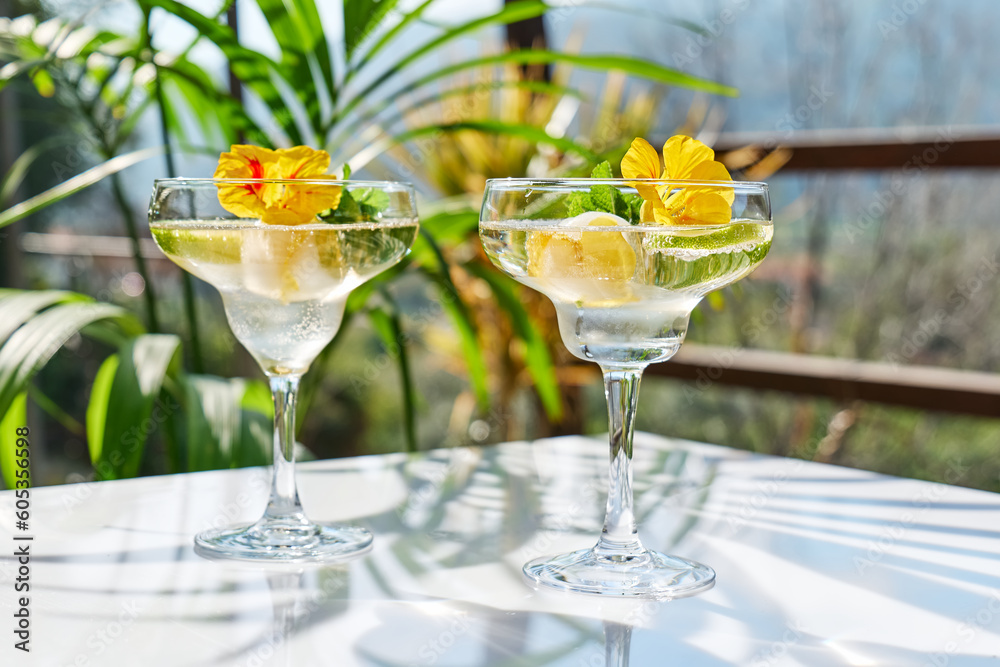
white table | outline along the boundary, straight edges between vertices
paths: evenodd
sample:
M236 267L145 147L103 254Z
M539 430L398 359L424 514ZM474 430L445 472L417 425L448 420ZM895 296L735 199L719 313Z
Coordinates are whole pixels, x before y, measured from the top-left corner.
M0 493L0 571L0 665L254 666L259 665L428 665L472 667L483 665L679 665L993 665L1000 650L1000 495L636 434L636 487L640 533L647 545L708 563L719 573L715 589L696 597L666 602L636 602L534 592L521 581L520 564L534 556L592 545L602 521L608 448L601 440L573 437L498 446L313 462L299 467L302 499L314 520L356 522L376 532L375 549L367 556L338 567L262 571L203 560L192 551L192 534L214 523L257 519L263 508L268 480L266 469L223 471L34 489L31 525L31 654L14 650L13 492Z

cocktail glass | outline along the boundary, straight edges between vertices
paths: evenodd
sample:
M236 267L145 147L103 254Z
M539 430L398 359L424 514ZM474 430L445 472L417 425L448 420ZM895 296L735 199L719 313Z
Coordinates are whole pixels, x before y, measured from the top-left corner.
M149 210L149 222L153 238L166 255L183 269L213 285L220 291L232 333L253 356L269 380L274 404L273 476L269 501L262 518L255 523L202 532L195 537L196 552L207 557L260 561L305 562L333 562L347 559L371 550L372 533L360 527L315 524L307 518L297 494L294 466L296 396L301 376L339 330L348 296L353 289L399 262L408 252L419 230L412 186L390 182L282 180L166 179L156 180ZM265 224L259 220L236 217L220 205L219 189L233 186L281 188L291 197L303 198L333 192L349 193L355 205L329 223L319 217L300 225ZM357 201L381 201L377 211L363 209Z
M498 268L518 281L547 295L555 306L561 338L573 356L601 365L609 411L610 471L606 518L601 536L593 548L532 560L522 570L532 585L599 595L652 598L672 598L695 594L714 586L715 571L700 563L645 548L639 540L634 513L631 464L633 427L641 374L648 364L667 360L677 352L685 335L692 310L706 294L743 278L755 269L770 249L772 229L767 185L761 183L591 179L494 179L487 182L480 218L480 234L486 253ZM608 212L578 212L583 195L622 212L621 203L654 189L664 198L713 191L731 203L731 215L720 214L725 224L700 224L687 218L684 224L631 223Z

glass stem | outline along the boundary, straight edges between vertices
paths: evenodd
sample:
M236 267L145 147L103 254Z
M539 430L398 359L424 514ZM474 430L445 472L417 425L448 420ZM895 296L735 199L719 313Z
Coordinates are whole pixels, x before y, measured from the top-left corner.
M602 534L594 550L598 555L615 559L625 559L643 554L644 549L638 538L633 506L632 471L631 467L633 430L640 382L643 368L602 366L609 417L610 463L609 488L606 517Z
M632 629L631 625L617 623L612 621L604 621L606 657L605 667L630 667L630 648Z
M293 529L310 525L301 505L297 491L295 475L295 425L296 397L301 375L271 375L269 379L272 392L274 407L273 473L270 499L262 521L269 524L278 524L287 529Z

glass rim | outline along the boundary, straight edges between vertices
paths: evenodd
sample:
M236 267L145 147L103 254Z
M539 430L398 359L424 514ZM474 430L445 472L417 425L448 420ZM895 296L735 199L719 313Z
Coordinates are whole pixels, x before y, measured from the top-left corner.
M581 227L560 225L560 222L571 218L550 220L520 219L496 220L480 220L478 224L479 230L516 231L538 231L568 233L602 233L612 232L641 234L687 232L714 232L738 223L770 227L774 226L773 219L733 219L724 223L663 224L651 221L604 227ZM608 213L598 212L604 215L613 215Z
M768 187L767 183L754 181L713 181L686 179L655 179L595 178L580 177L570 178L519 178L509 177L487 179L485 186L487 188L512 190L521 188L536 187L567 188L584 187L590 185L617 185L634 187L634 184L655 186L662 185L675 185L679 187L711 187L744 190L767 191Z
M365 187L381 187L386 189L409 190L414 190L414 186L411 182L399 181L345 180L306 178L299 179L279 178L222 178L200 177L175 177L173 178L158 178L153 181L154 187L160 186L203 185L259 185L268 184L329 185L342 186L355 185Z

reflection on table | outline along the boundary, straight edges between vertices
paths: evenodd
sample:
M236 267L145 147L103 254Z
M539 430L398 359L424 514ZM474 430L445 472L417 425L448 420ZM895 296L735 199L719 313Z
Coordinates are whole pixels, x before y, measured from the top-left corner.
M253 520L260 512L267 471L248 469L36 489L33 495L32 652L26 659L5 643L2 664L52 665L309 665L450 666L841 665L980 664L1000 653L1000 497L993 494L638 434L635 446L636 509L644 541L651 547L708 563L719 573L715 589L693 598L670 601L626 601L532 591L522 580L520 565L536 556L589 546L602 523L608 451L601 439L568 437L536 442L313 462L299 470L303 501L315 520L363 524L377 534L373 553L337 567L259 569L208 561L193 555L192 535L214 524ZM0 559L0 588L9 591L17 570L10 556ZM12 516L13 495L0 493L0 515ZM11 614L16 600L11 593L0 597L0 613Z

